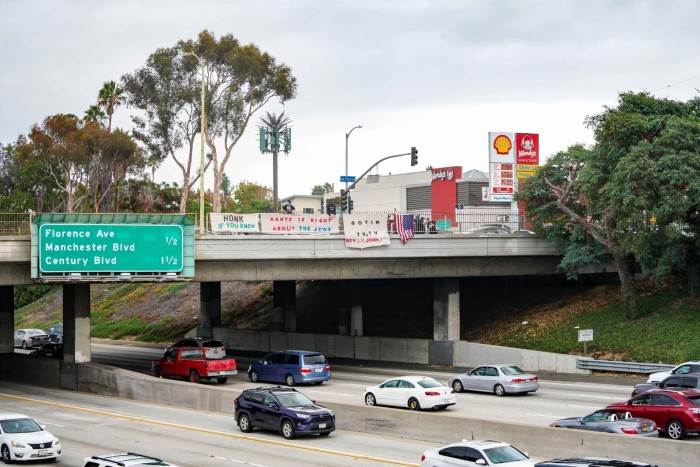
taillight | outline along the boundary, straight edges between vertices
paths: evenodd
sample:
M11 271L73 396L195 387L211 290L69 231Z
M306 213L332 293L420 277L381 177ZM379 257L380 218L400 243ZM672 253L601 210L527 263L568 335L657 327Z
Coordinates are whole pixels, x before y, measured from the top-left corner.
M425 395L430 396L439 396L440 394L439 392L431 391L427 391L426 390Z
M331 366L327 365L324 367L324 371L330 371L330 367Z
M621 429L622 433L629 434L637 434L637 432L635 429L631 428L623 428Z
M525 381L524 379L516 378L511 380L511 383L517 384L522 383L526 382Z
M452 394L455 394L456 392L453 388L451 391Z
M688 412L696 415L700 414L700 408L688 408L687 410Z
M426 456L423 454L421 457L421 462L425 460Z
M238 403L237 399L234 399L233 403L235 407L238 407Z
M312 369L307 367L303 367L299 369L300 373L311 373Z
M536 382L538 381L538 377L534 376L536 377L532 378L531 379L532 382Z

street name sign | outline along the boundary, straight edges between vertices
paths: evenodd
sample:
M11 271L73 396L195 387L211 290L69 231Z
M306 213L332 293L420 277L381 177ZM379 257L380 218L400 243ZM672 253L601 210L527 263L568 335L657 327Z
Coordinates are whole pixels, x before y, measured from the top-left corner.
M183 229L181 225L163 224L90 224L68 223L46 223L39 226L39 268L42 273L132 273L148 272L177 273L183 271Z
M349 182L351 183L356 181L356 177L354 176L345 176L341 175L340 178L340 182Z

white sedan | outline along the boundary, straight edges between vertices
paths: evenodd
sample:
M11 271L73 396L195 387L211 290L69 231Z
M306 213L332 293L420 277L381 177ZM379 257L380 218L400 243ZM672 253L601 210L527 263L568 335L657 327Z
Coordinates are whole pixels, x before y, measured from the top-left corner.
M365 403L370 406L379 405L406 407L412 410L431 409L444 409L456 403L457 398L454 390L432 378L423 376L404 376L390 379L376 386L367 387L364 392Z
M680 374L699 372L700 370L700 361L690 361L678 365L671 370L653 373L648 376L647 383L659 383L667 377L671 375Z
M530 459L527 454L506 443L491 440L473 441L464 440L460 442L441 447L426 450L422 456L420 466L425 467L484 466L523 467L532 467L536 463Z
M14 332L13 338L15 347L21 347L25 349L33 347L38 347L44 344L50 343L50 336L40 329L19 329Z
M49 460L58 458L61 454L61 445L59 439L39 425L33 420L25 415L17 413L0 413L0 454L4 464L9 464L14 461Z

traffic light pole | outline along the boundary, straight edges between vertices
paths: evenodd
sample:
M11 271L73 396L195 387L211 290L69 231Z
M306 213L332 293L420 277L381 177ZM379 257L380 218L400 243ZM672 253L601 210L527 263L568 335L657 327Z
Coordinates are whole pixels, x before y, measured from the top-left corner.
M417 154L417 151L414 152L404 153L385 157L377 161L350 185L347 188L346 193L349 194L349 191L355 187L358 182L362 179L375 167L380 163L386 160L393 158L410 155ZM414 149L416 148L411 148Z

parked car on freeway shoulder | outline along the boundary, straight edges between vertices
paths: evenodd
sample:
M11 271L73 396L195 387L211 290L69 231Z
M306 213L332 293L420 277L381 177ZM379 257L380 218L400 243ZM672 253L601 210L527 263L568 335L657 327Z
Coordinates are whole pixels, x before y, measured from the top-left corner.
M63 358L63 343L48 343L42 345L38 348L35 349L30 352L30 355L37 356L41 356L57 358Z
M25 415L17 413L0 413L0 456L5 464L9 464L15 461L23 461L57 459L61 454L62 449L59 439L46 430L35 421Z
M47 331L47 335L48 334L51 342L63 343L63 324L52 325Z
M601 409L582 417L574 417L566 418L554 421L550 426L555 427L601 432L637 435L645 437L658 437L658 432L656 424L653 420L641 418L634 418L629 411L621 411L609 409Z
M258 428L276 431L281 434L287 439L292 439L300 435L307 435L318 434L325 437L335 430L335 416L332 410L317 404L302 393L293 388L278 387L262 387L244 390L234 401L234 417L241 431L245 433L251 432L253 428Z
M19 329L14 332L13 340L14 338L14 346L26 349L36 347L50 342L49 336L42 329Z
M538 391L539 387L538 377L533 374L527 373L515 365L509 364L491 364L477 367L466 373L458 374L450 378L449 384L456 392L471 391L489 392L501 396L508 394L521 394Z
M131 452L126 453L116 454L109 454L97 456L92 456L84 459L83 467L114 467L137 466L147 466L178 467L174 464L169 463L157 458Z
M404 376L390 379L378 385L367 387L362 395L367 406L382 405L408 408L412 410L433 409L444 409L456 403L457 399L454 389L432 378L424 376Z
M330 366L325 356L319 352L299 350L285 350L270 353L258 361L251 364L248 370L248 378L255 383L261 381L283 383L291 386L302 383L308 383L321 384L331 378Z
M685 362L678 365L672 369L667 371L657 372L653 373L648 376L647 383L656 383L661 381L668 376L678 374L684 374L689 373L700 372L700 361L688 361L690 362Z
M626 460L596 457L580 457L578 458L562 458L536 463L534 467L658 467L658 465L646 463Z
M192 347L201 347L206 353L206 358L224 358L226 355L226 350L222 341L208 337L187 337L165 348L166 353L173 348Z
M627 401L611 404L606 408L629 412L634 417L651 419L656 423L659 431L676 440L683 439L687 433L700 433L700 393L688 390L669 390L657 389L642 393Z
M527 453L521 451L507 443L491 440L472 441L464 440L461 442L453 443L442 447L429 449L424 452L421 458L420 467L443 467L483 465L487 466L522 467L531 467L535 465L534 461L530 460Z
M700 390L700 373L689 373L685 374L676 374L668 376L660 382L654 384L644 383L635 385L632 393L632 397L638 394L654 389L681 389Z

